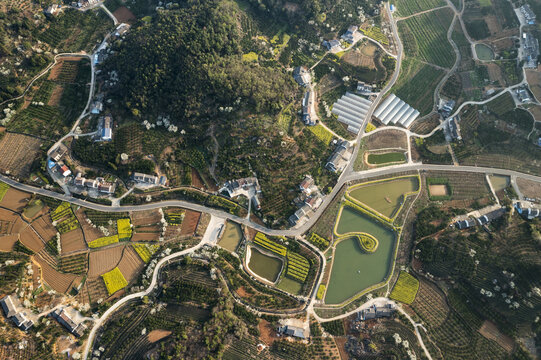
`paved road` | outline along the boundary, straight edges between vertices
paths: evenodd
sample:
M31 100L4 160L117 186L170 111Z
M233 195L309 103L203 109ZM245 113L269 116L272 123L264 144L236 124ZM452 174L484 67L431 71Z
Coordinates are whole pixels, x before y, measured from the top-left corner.
M131 300L140 299L145 296L150 294L158 284L158 277L161 268L171 260L192 253L201 248L206 244L205 240L202 240L199 244L194 247L172 254L163 258L157 263L153 273L152 280L149 286L146 290L136 293L134 293L124 297L111 306L100 318L96 320L90 332L83 351L83 360L86 360L93 344L97 331L109 317L113 313L119 308ZM209 226L206 231L211 231Z

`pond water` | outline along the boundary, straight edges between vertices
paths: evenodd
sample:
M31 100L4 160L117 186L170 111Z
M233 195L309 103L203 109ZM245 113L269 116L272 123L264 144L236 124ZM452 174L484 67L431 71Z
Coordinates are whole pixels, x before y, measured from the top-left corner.
M495 192L501 191L502 190L508 187L510 183L510 179L508 176L498 175L492 175L490 176L489 177L490 181Z
M405 178L380 182L357 187L348 193L355 199L384 215L391 218L400 205L402 200L402 195L409 192L415 191L419 188L418 177L407 177Z
M493 60L494 58L494 53L490 47L486 45L482 44L475 44L475 49L477 56L480 60Z
M242 231L240 226L236 223L228 221L226 225L224 233L218 244L223 248L232 252L234 252L242 238Z
M363 214L346 206L342 212L337 229L338 234L350 232L364 232L370 234L379 240L379 246L374 253L369 254L362 250L356 238L351 237L339 242L336 247L331 275L324 303L331 304L340 303L369 287L385 280L388 275L392 261L396 239L395 232Z
M248 266L252 272L261 277L271 282L275 282L282 268L283 263L281 259L264 254L254 247L251 247L251 254Z

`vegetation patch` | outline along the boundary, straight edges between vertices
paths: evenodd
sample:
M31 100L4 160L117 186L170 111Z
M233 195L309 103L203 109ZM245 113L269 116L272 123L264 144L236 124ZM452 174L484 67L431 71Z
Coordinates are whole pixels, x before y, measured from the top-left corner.
M51 214L51 218L53 222L53 226L55 226L60 233L63 234L73 230L77 229L80 225L74 213L70 203L66 202L62 202Z
M326 287L324 284L320 284L318 288L318 290L316 294L316 298L319 300L323 299L324 293L325 295Z
M2 182L0 182L0 203L3 199L3 198L9 189L10 188L9 185L6 184Z
M98 248L113 244L119 242L119 236L118 234L116 235L109 236L105 237L102 237L90 242L88 245L91 248Z
M114 269L102 275L101 275L105 283L109 295L111 295L127 286L128 282L127 281L117 266Z
M313 232L310 234L309 241L321 250L325 250L329 245L329 241L326 239L319 235L314 232Z
M318 124L314 126L308 126L307 128L322 142L326 145L329 145L333 138L334 137L332 133L326 128L320 124Z
M125 218L121 219L117 219L117 228L118 236L119 240L128 240L131 238L132 234L132 226L129 218Z
M378 240L374 237L368 234L364 233L356 235L355 235L362 249L369 253L372 253L376 251L378 247Z
M400 163L405 161L405 158L404 153L400 152L388 152L390 153L374 154L368 154L367 158L367 162L372 165L375 165L391 163Z
M396 300L409 305L414 301L417 293L419 289L419 281L414 277L405 271L401 271L398 279L394 286L390 296L391 299Z
M148 263L152 257L153 254L159 249L159 245L139 244L134 244L133 247L137 253L145 263Z
M453 189L449 182L449 179L445 178L426 178L427 186L430 200L437 201L441 201L450 200L452 197ZM440 189L437 187L441 185L446 187L445 188L444 194L441 194Z
M285 257L287 253L287 248L283 245L277 243L267 238L265 234L258 232L255 237L254 239L254 243L272 252Z

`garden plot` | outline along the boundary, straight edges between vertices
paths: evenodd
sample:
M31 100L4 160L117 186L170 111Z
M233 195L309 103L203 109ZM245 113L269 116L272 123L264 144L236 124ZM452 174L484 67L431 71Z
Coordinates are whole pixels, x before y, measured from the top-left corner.
M159 224L161 220L162 216L158 210L151 210L147 211L139 211L131 213L131 219L132 223L135 227Z
M100 299L103 300L107 299L109 295L108 294L107 289L102 278L100 277L88 277L86 284L90 301L93 304L97 303Z
M41 251L45 246L43 242L36 233L31 227L26 227L20 234L20 242L28 248L37 253Z
M0 251L5 251L7 252L12 251L14 246L18 239L18 234L14 234L10 235L4 235L0 236Z
M11 133L6 133L0 141L0 171L3 173L9 173L17 177L26 178L30 173L30 169L33 162L38 156L42 142L40 139L26 135Z
M85 212L83 208L79 208L81 209L77 210L76 215L82 228L82 230L84 234L84 238L87 243L91 242L103 236L103 234L98 228L91 225L87 222L87 218Z
M5 194L0 202L0 205L5 208L10 209L14 211L19 213L23 211L27 204L30 199L30 194L17 190L11 187Z
M368 150L375 150L393 148L398 148L407 149L407 137L405 132L398 130L390 129L377 132L363 138L365 145Z
M56 229L52 225L48 218L48 216L42 216L32 222L31 224L34 229L38 232L45 241L47 241L55 237L56 233Z
M516 179L516 182L521 192L525 197L532 198L541 198L541 183L528 180L520 177Z
M86 249L86 243L85 243L82 230L79 227L78 229L71 231L67 233L61 234L60 238L61 240L62 252L63 254Z
M89 259L89 266L88 277L96 277L114 269L119 263L123 255L124 247L120 246L115 247L102 250L94 251L90 252Z
M79 277L74 274L70 274L62 273L56 270L52 267L45 261L39 256L35 257L36 262L40 265L42 272L42 280L46 283L52 288L56 291L60 293L67 293L70 288L71 284Z
M127 246L124 251L122 258L119 264L118 263L118 268L124 276L128 283L130 283L137 279L144 267L145 263L137 253L133 247Z
M201 213L190 210L186 210L185 215L185 217L182 223L181 228L180 235L190 235L190 236L194 234L197 228L201 214Z

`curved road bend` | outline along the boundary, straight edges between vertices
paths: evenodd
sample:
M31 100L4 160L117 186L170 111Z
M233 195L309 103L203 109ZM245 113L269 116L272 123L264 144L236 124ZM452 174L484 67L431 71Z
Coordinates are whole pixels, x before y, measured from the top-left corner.
M98 330L111 314L115 312L119 307L132 300L141 298L151 293L157 285L159 273L162 266L167 264L172 259L183 256L187 254L192 253L199 249L209 242L209 238L203 240L194 247L169 255L163 258L157 263L153 273L151 284L149 286L146 290L128 295L122 298L114 304L97 320L95 322L89 334L83 353L83 360L87 359L89 353L95 337Z

